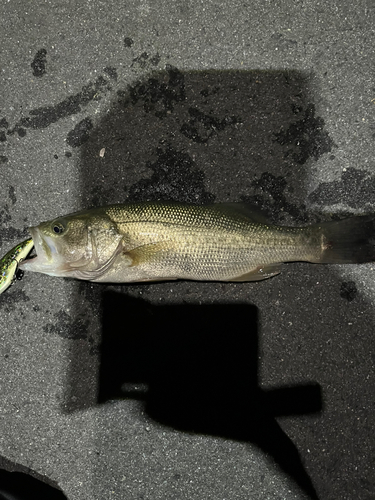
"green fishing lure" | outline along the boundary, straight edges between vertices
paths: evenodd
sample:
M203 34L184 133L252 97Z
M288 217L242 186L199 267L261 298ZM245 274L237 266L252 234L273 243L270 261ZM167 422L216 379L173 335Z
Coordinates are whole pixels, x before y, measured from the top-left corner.
M27 257L34 245L33 241L31 238L17 245L6 254L0 261L0 294L2 293L14 282L17 269L20 262Z

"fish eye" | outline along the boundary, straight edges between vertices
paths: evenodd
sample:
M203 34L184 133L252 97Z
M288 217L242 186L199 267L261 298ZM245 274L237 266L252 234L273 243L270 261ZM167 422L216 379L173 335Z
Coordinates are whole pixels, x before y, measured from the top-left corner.
M60 235L64 232L65 228L62 223L56 223L52 224L52 230L56 235Z

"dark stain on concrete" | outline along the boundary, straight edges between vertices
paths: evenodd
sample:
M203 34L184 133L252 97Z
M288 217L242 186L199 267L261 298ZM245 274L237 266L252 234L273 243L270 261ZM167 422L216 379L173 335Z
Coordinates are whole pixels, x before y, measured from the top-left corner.
M12 186L10 186L9 189L9 197L13 205L16 203L17 199L15 192L15 188Z
M145 51L138 56L132 59L132 62L131 67L135 66L136 65L140 67L142 69L146 69L147 67L158 66L159 62L160 62L161 58L160 54L158 52L152 56L151 56Z
M112 79L116 81L117 81L118 77L118 76L116 68L112 67L105 67L103 71Z
M17 131L19 137L21 137L21 138L26 136L26 131L25 129L21 127L22 128L18 128Z
M86 317L81 317L73 318L67 314L64 310L60 310L59 312L55 314L55 322L43 326L43 330L47 333L56 334L63 338L76 340L81 339L87 339L89 331L90 322Z
M354 300L357 295L358 291L355 282L351 281L347 281L349 282L344 282L341 284L340 291L340 296L350 302Z
M200 91L200 94L204 97L208 97L208 96L217 94L220 90L220 87L218 86L213 86L211 87L206 87Z
M309 217L305 205L297 205L288 201L285 191L287 188L287 182L284 176L276 176L267 172L263 172L260 177L252 181L251 185L255 191L255 195L242 197L243 201L250 203L266 213L275 222L281 222L283 219L283 214L288 213L297 222L305 223L309 221Z
M59 103L53 106L46 106L30 110L29 115L31 116L21 118L12 129L8 131L8 134L13 134L21 128L43 129L56 122L59 120L81 112L83 107L93 100L97 100L100 98L100 94L106 90L106 86L108 82L104 77L100 76L94 82L90 82L87 86L84 86L80 92L65 99Z
M3 119L0 119L0 128L2 128L7 129L9 125L6 119L5 118L1 118ZM0 130L0 142L6 142L6 134L4 130Z
M30 235L29 234L26 227L22 230L19 229L14 227L4 227L6 228L1 227L1 223L0 221L0 226L1 228L0 233L0 246L2 246L4 241L10 242L24 239L28 237ZM1 215L1 210L0 212L0 217Z
M6 312L13 312L17 308L17 304L21 302L25 303L30 301L30 297L21 289L16 289L13 291L11 287L5 293L0 302L0 310Z
M195 142L203 144L208 142L209 139L214 135L223 130L230 125L234 125L241 122L241 118L234 116L227 116L220 120L220 119L212 115L206 114L196 108L191 108L187 109L190 116L188 121L182 125L180 132L184 135Z
M124 46L128 48L130 48L134 43L133 39L129 37L125 37L124 40Z
M9 242L16 240L20 240L28 236L28 232L26 227L23 230L10 226L11 220L12 222L12 217L10 213L9 205L7 202L0 210L0 246L2 246L4 241ZM11 198L12 204L13 202Z
M0 164L3 164L8 162L8 158L4 155L0 155Z
M133 67L136 64L138 64L140 68L144 69L146 67L147 61L149 58L149 56L147 52L144 52L138 56L134 58L133 58L131 66Z
M150 61L151 65L156 66L158 65L161 59L161 57L159 53L156 53L155 55L150 58Z
M9 205L7 204L5 204L3 208L0 209L0 223L1 225L5 225L9 223L12 219L11 214L10 216Z
M309 196L309 201L321 205L331 205L340 203L344 203L352 208L359 209L363 208L366 204L373 206L375 199L375 177L371 176L368 172L349 167L346 171L342 173L341 180L321 183Z
M177 68L167 65L166 69L166 73L162 79L154 77L151 77L145 81L140 81L133 86L129 86L127 90L118 92L119 102L126 107L130 104L134 105L141 102L146 113L152 113L159 118L165 117L168 113L172 112L176 104L186 99L184 76Z
M148 66L156 66L160 63L161 57L159 53L157 53L150 57L150 55L146 52L144 52L138 56L134 58L133 58L131 66L132 68L136 63L140 68L144 69Z
M286 130L282 130L275 135L275 139L280 145L288 147L284 157L291 157L297 164L304 164L311 157L316 160L324 154L330 152L335 144L328 134L324 129L324 119L315 115L315 108L314 104L309 104L306 109L303 117L299 120L290 124ZM296 114L296 108L292 111Z
M47 53L46 49L43 48L38 51L35 56L34 59L31 64L33 75L36 77L41 77L45 75L46 71L46 67L47 59L46 57Z
M90 132L93 128L93 124L90 118L86 118L81 121L75 126L73 130L68 133L66 140L67 144L73 148L81 146L84 143L88 141L90 136Z
M157 156L156 162L147 165L153 172L151 178L147 179L143 179L132 185L129 191L129 200L134 201L165 200L170 200L197 203L210 203L214 201L214 196L205 190L204 181L205 176L203 172L196 168L194 162L188 154L174 149L168 145L166 149L158 148L156 152Z

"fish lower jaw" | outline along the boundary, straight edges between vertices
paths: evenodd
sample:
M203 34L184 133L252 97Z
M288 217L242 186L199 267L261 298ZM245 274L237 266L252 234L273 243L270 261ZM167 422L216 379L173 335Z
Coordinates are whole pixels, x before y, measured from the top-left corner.
M19 268L24 271L35 272L57 277L74 277L77 273L77 269L73 266L62 259L60 260L55 257L52 262L42 256L38 255L34 257L27 259L23 261L19 264Z
M38 256L23 261L19 263L19 268L24 271L41 272L46 273L48 268L47 264L42 264Z
M54 276L60 276L63 274L61 268L57 262L50 263L44 259L39 255L35 255L37 256L21 261L19 265L19 268L24 271L37 272Z

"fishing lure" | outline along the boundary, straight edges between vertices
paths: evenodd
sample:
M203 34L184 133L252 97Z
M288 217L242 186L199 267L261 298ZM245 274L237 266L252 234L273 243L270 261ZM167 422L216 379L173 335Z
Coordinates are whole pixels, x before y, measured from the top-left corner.
M20 262L27 257L34 245L33 241L31 238L17 245L6 254L0 261L0 294L2 293L14 282L17 269Z

